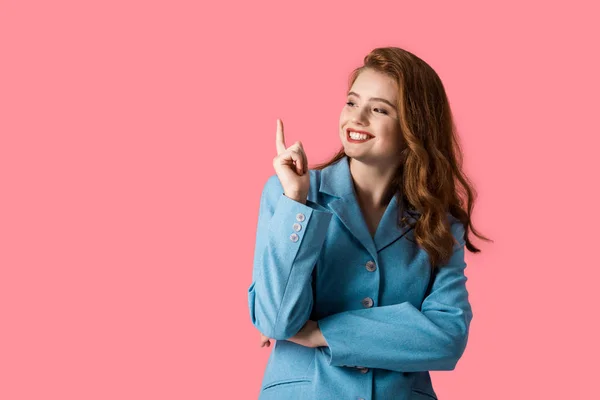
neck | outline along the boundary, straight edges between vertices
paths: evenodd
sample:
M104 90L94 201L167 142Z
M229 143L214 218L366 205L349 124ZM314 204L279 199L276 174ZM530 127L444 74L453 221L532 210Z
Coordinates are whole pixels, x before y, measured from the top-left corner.
M397 166L389 164L385 165L368 164L349 157L349 162L350 170L356 192L359 199L362 203L374 208L385 208L391 199L391 197L388 190L397 170Z

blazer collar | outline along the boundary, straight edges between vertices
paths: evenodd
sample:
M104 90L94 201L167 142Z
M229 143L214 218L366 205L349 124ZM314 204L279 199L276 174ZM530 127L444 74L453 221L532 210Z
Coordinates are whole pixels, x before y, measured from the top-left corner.
M357 198L349 166L349 157L345 155L342 159L322 170L319 191L326 194L337 197L327 205L352 234L368 251L375 261L377 258L377 253L384 248L406 234L411 228L407 226L401 228L397 226L398 216L398 204L396 196L392 197L380 221L374 238L371 236ZM405 216L414 217L405 210Z

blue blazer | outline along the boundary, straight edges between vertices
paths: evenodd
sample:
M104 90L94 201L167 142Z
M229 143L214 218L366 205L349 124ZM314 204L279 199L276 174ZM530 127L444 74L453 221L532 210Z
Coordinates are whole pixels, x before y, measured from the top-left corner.
M349 159L345 157L322 170L310 170L310 189L307 202L303 204L285 196L277 175L269 176L261 195L251 284L248 291L249 310L252 323L263 334L276 340L267 363L259 396L260 400L358 400L437 399L428 371L454 369L466 346L472 314L466 287L464 228L458 220L447 214L456 242L451 260L432 277L428 254L415 244L413 228L397 228L398 213L396 196L390 201L373 238L370 234L358 203L348 163ZM317 321L329 347L308 348L286 340L294 336L310 318Z

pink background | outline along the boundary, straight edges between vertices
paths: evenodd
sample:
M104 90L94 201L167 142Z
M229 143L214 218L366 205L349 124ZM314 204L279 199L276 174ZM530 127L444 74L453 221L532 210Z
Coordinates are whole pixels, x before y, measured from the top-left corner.
M465 168L479 191L473 222L493 243L477 241L481 254L467 254L469 289L475 313L469 345L455 372L433 372L434 386L441 399L558 399L595 398L598 367L598 213L599 75L597 11L593 1L545 2L390 2L40 1L2 0L0 10L0 399L256 399L270 348L259 348L259 335L250 322L247 303L260 190L273 169L276 118L283 118L288 146L302 139L311 165L326 160L339 146L337 126L349 73L374 46L401 46L426 60L440 75L450 98L465 153Z

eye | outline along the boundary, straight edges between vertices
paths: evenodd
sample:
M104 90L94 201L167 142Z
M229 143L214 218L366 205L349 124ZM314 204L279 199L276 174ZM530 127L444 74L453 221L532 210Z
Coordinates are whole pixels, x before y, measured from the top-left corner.
M388 112L384 109L378 108L373 109L377 111L381 114L386 115L388 115ZM351 107L355 104L351 101L349 101L345 104Z

